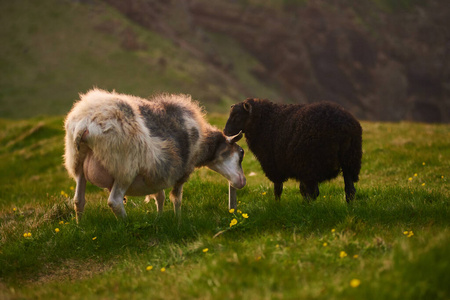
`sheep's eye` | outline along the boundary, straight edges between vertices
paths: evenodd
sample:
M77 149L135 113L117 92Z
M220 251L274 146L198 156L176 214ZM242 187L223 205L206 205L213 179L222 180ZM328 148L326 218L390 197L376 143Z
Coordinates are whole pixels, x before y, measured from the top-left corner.
M240 154L239 157L240 155L239 159L239 163L241 164L243 160L244 156L244 151L241 147L239 150Z

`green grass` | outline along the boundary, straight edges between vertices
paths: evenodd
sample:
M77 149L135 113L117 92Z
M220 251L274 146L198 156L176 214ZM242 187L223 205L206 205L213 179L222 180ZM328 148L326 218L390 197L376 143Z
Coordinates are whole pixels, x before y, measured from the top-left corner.
M249 216L247 220L239 213L227 212L227 183L222 177L206 169L196 171L184 188L181 224L175 219L171 204L168 200L163 215L158 217L154 203L145 204L142 197L130 197L126 206L128 221L117 221L105 202L109 193L88 184L86 212L81 222L76 224L70 199L74 182L67 176L62 164L63 142L62 117L20 121L0 120L0 298L67 299L129 298L138 299L177 299L181 298L228 299L448 299L450 295L450 247L449 212L450 126L407 123L364 123L363 164L355 202L346 205L342 177L320 185L320 197L309 204L301 198L297 183L290 181L286 184L280 204L273 201L273 186L264 176L257 162L242 141L246 154L243 164L249 184L238 193L238 209ZM212 123L222 128L227 116L215 114L209 116ZM349 284L352 279L360 279L360 285L354 288ZM230 228L232 218L239 222Z

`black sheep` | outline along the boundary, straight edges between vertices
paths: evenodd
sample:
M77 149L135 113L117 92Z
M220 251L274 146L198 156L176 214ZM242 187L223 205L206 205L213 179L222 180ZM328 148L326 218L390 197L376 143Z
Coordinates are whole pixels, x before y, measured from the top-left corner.
M359 179L362 154L362 129L359 122L348 112L338 105L330 102L323 102L306 105L278 105L267 100L255 99L248 99L231 107L230 115L224 130L225 135L235 135L242 130L250 150L254 153L267 177L274 183L275 199L279 200L281 196L284 182L290 178L300 181L300 193L307 199L316 199L319 194L318 183L335 178L342 170L345 183L345 190L347 203L353 199L356 191L354 185Z

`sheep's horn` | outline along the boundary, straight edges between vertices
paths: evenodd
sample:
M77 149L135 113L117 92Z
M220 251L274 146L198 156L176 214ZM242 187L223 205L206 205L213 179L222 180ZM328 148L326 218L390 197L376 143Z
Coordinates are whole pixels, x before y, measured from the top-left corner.
M230 143L235 143L239 141L242 137L243 136L242 129L239 133L233 136L226 136L227 141Z

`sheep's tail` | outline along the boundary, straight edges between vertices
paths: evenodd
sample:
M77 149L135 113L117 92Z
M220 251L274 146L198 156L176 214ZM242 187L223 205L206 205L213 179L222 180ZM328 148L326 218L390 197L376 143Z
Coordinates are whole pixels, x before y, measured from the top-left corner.
M361 167L362 151L362 130L359 125L358 128L354 128L351 132L351 134L348 134L349 140L346 142L344 142L345 148L341 149L339 156L341 166L343 172L344 178L353 182L359 182L359 175Z
M356 138L352 140L352 145L351 143L350 151L352 152L353 162L353 166L354 164L353 170L354 182L358 182L359 180L359 174L361 169L362 153L362 139L360 138Z
M66 131L65 142L65 155L64 153L65 166L69 174L74 178L76 178L76 174L78 174L81 169L84 158L87 151L81 151L81 145L84 140L84 138L88 132L88 127L86 122L81 121L74 124L68 121L66 121L65 127Z
M350 145L345 155L345 161L343 164L343 171L347 173L351 178L353 182L359 182L359 175L361 167L362 153L362 142L361 135L357 137L353 137L350 142Z

